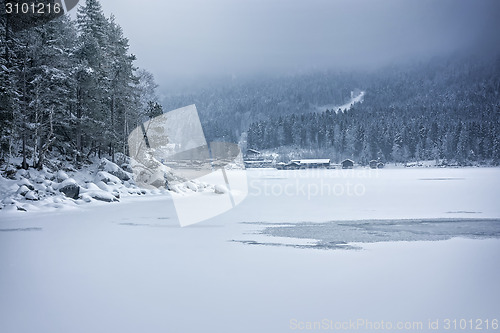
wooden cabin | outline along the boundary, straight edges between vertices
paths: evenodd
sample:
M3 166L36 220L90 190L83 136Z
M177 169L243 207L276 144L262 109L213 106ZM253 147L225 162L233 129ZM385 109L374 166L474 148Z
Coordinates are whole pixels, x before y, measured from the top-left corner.
M354 166L354 161L350 160L351 159L347 159L341 162L342 169L352 169Z

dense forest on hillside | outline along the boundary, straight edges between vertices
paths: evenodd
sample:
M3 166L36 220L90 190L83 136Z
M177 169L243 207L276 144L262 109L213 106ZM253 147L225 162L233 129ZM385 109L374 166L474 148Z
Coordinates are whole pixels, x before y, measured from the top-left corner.
M191 104L196 104L204 129L208 141L223 141L238 142L242 133L246 132L251 123L260 120L267 120L271 116L286 115L309 112L322 105L333 104L343 104L350 99L352 88L360 86L359 77L353 73L327 72L317 72L313 73L288 75L272 75L258 76L250 78L246 77L236 79L211 81L204 83L202 88L194 89L188 92L173 93L169 92L163 99L164 110L171 110Z
M369 72L338 72L332 71L282 76L254 78L250 80L238 79L194 92L167 96L164 100L165 108L169 110L188 104L196 104L201 117L207 139L237 142L246 142L248 148L277 152L285 158L318 157L331 158L338 161L344 158L351 158L363 164L374 158L382 161L403 162L436 159L446 159L449 163L470 164L498 164L500 157L500 60L458 56L447 58L433 59L427 62L396 65ZM365 91L364 101L345 113L318 108L322 105L341 105L350 99L350 92L357 89Z
M296 114L288 116L273 116L269 119L252 123L248 131L248 146L257 149L275 149L279 147L281 151L292 151L297 148L309 150L309 154L337 159L352 158L364 165L371 159L379 159L383 161L402 162L436 159L445 159L449 162L465 165L475 163L498 164L500 159L500 61L486 62L470 59L456 59L452 61L439 60L428 64L403 67L386 68L366 76L363 87L366 91L364 102L344 113L333 110L317 113Z
M43 25L15 32L6 14L0 17L0 162L4 171L15 164L24 168L33 167L39 168L54 161L51 157L71 161L78 166L88 161L89 157L105 155L114 160L117 153L126 153L128 133L147 117L162 112L155 95L156 84L151 74L134 66L135 56L130 54L128 41L114 17L105 18L98 0L87 0L79 8L76 22L64 15Z

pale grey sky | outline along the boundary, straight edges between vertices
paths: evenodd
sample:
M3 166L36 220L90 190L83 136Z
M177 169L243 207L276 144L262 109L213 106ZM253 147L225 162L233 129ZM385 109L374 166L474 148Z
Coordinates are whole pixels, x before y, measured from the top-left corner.
M226 75L273 71L294 71L315 68L337 68L370 67L408 59L426 59L435 55L444 55L467 47L482 52L498 51L500 43L500 1L496 0L179 0L175 1L157 0L142 1L132 0L100 0L106 15L113 13L130 41L131 51L138 56L138 65L154 73L159 83L170 78L195 78L200 75L222 74Z

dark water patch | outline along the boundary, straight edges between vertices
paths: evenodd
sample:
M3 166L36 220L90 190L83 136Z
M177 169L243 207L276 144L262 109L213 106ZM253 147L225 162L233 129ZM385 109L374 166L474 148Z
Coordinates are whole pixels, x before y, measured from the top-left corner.
M207 228L207 229L214 228L222 228L225 226L221 225L203 224L191 224L193 225L188 225L182 228L204 229Z
M446 177L443 177L439 178L421 178L418 180L431 181L438 181L455 180L463 180L466 178L454 178Z
M269 180L284 180L289 178L286 177L263 177L260 179Z
M145 224L133 223L126 222L122 223L118 223L119 225L128 226L152 226L149 224Z
M242 224L254 225L269 226L293 226L297 225L297 222L293 223L294 222L264 222L260 221L262 222L239 222ZM307 223L305 222L298 222L299 224L302 223Z
M354 246L347 244L340 244L319 242L312 244L308 245L300 244L294 244L271 242L261 242L250 240L231 240L231 242L242 243L242 244L251 245L269 246L286 247L302 249L308 249L331 250L361 250L361 247Z
M158 228L177 228L181 227L177 224L154 224L142 223L138 223L122 222L124 223L119 223L117 224L122 226L139 227Z
M449 211L445 213L449 214L480 214L483 212L473 211Z
M4 229L0 229L0 232L21 232L38 231L42 231L43 229L39 227L30 227L26 228L20 228Z

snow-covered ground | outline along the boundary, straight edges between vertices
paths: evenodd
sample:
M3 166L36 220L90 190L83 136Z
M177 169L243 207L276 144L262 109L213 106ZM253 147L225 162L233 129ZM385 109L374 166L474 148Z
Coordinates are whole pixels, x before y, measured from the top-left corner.
M500 316L500 239L500 208L497 203L500 192L500 168L439 169L435 168L412 168L408 169L300 170L294 171L248 170L249 196L236 208L208 221L183 228L179 226L170 195L126 196L113 203L93 202L68 209L28 211L0 211L0 332L282 332L305 331L307 327L321 324L324 331L347 322L352 331L371 331L367 327L418 325L422 322L423 331L429 331L429 320L443 331L448 319L460 325L460 320L482 320L483 330ZM347 244L341 244L335 235L346 240ZM337 246L313 246L327 243Z
M164 195L168 193L164 185L168 181L170 190L180 195L185 193L202 192L215 193L216 189L214 185L196 181L188 181L170 168L157 161L155 167L148 168L134 161L137 173L141 175L140 184L145 185L144 181L150 182L146 188L139 188L136 183L136 178L129 163L124 163L121 167L106 159L94 159L93 163L77 170L68 164L62 166L56 171L46 168L39 170L31 168L27 170L22 169L13 171L8 179L0 175L0 210L13 212L40 211L46 211L72 208L98 201L105 202L118 202L122 197L144 195Z

